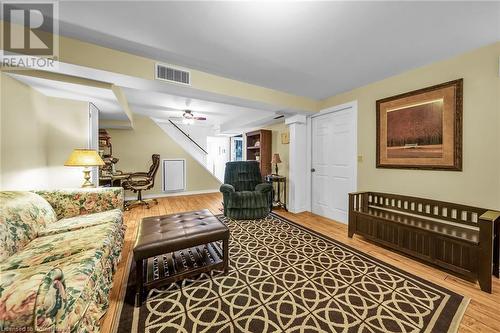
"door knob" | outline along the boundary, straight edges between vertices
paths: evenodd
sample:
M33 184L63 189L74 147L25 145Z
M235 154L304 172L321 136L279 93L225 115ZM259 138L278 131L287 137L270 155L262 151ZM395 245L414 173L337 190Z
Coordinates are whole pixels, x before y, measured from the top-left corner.
M311 172L315 172L316 171L315 168L311 168Z

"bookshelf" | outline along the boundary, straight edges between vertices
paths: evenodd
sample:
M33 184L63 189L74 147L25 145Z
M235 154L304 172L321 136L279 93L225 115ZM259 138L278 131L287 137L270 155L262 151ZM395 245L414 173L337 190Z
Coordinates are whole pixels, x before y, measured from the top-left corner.
M272 131L260 129L252 132L246 133L246 156L247 160L259 160L261 175L264 177L271 174L272 138Z

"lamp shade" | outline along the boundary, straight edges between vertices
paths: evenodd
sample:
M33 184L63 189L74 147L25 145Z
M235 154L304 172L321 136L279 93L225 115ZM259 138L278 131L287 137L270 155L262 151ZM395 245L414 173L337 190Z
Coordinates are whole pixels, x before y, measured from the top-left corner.
M89 149L75 149L71 154L67 160L64 165L67 166L81 166L85 167L90 166L101 166L105 164L102 159L95 150Z
M273 164L282 163L282 161L281 161L279 153L274 153L272 157L271 163Z

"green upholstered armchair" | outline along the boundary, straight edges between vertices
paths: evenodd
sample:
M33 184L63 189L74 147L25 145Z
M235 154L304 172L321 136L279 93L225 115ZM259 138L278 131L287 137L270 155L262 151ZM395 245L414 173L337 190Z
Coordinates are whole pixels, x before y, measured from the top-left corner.
M272 196L272 185L263 182L259 167L258 161L239 161L235 162L227 162L225 171L224 184L219 188L223 194L224 212L224 216L234 219L257 219L262 218L268 215L270 211Z

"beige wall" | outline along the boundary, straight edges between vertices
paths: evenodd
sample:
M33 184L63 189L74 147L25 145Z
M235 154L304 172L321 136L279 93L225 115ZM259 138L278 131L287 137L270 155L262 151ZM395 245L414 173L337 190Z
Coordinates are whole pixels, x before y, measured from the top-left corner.
M47 139L46 137L47 151L48 181L50 187L54 188L75 187L79 187L83 181L82 168L76 167L65 167L64 164L74 148L88 148L89 126L89 108L87 102L48 97L47 100Z
M496 209L500 209L500 85L499 70L500 42L460 56L420 68L326 99L323 103L323 108L358 100L358 153L364 160L358 165L358 189L363 190L373 190L420 196ZM379 99L437 84L453 80L464 78L463 115L463 172L383 169L376 169L376 131L375 102Z
M112 129L108 130L113 147L113 156L119 158L116 168L125 172L143 172L148 170L151 164L151 156L156 153L160 154L161 159L178 158L186 159L186 170L187 186L186 191L202 191L217 190L220 186L220 182L189 155L159 127L153 122L150 118L134 114L134 129L122 130ZM154 189L144 192L149 195L155 194L158 195L163 194L161 186L161 167L156 176ZM133 195L133 193L127 193L127 195Z
M0 72L1 92L0 122L1 126L0 176L0 189L22 189L76 187L82 183L81 169L64 167L63 163L74 147L87 147L88 127L88 103L47 97L28 86Z
M289 144L281 144L281 133L289 132L288 127L284 122L265 127L265 129L272 130L272 153L279 153L282 163L278 164L279 174L287 177L287 188L288 190L289 164ZM272 172L275 173L275 166L273 163L272 168ZM286 193L288 200L288 192L287 195Z

